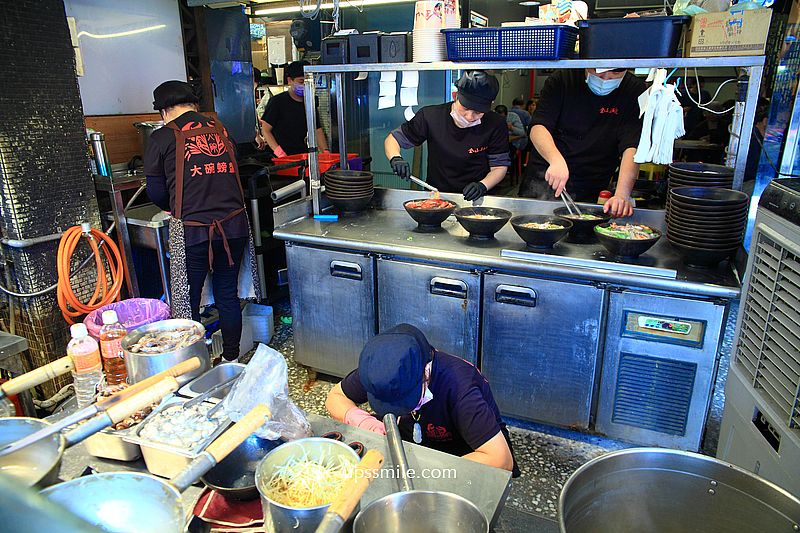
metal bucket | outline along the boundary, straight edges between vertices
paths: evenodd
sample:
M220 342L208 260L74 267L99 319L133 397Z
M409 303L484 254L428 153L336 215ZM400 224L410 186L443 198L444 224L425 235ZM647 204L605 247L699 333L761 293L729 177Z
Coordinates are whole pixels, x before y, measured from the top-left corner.
M637 448L606 454L585 464L572 475L562 489L559 501L559 525L562 533L675 533L693 531L708 533L751 533L790 532L800 530L800 501L779 487L743 469L716 459L688 452L651 448Z
M57 481L62 457L66 444L64 439L60 433L55 433L28 446L12 453L0 457L0 474L12 479L17 484L30 487L35 486L45 487L51 485ZM24 417L0 418L0 447L17 441L51 425L43 420Z
M312 460L319 460L324 457L343 456L352 459L354 465L359 462L359 458L355 451L345 444L337 441L325 438L305 438L283 444L273 450L260 462L256 471L256 486L260 494L264 511L264 521L265 531L280 533L313 533L321 522L330 504L309 508L292 508L275 502L266 495L266 486L276 468L284 464L291 458L305 455ZM357 506L353 514L359 510Z
M202 363L200 368L176 378L181 385L185 384L202 374L210 368L210 357L206 340L202 337L194 343L177 350L153 354L133 353L128 348L138 341L144 334L162 331L169 331L182 327L192 326L200 333L205 333L204 327L199 323L191 320L179 319L171 319L156 322L137 328L126 335L121 344L124 354L127 371L131 383L136 383L193 357L198 357Z
M432 491L413 490L389 495L374 501L359 513L354 522L353 533L437 533L441 531L451 531L461 533L485 533L489 531L488 522L482 512L471 502L460 496L451 493Z
M162 121L146 121L144 122L137 122L133 124L138 130L142 146L142 154L146 153L149 140L153 132L166 124Z

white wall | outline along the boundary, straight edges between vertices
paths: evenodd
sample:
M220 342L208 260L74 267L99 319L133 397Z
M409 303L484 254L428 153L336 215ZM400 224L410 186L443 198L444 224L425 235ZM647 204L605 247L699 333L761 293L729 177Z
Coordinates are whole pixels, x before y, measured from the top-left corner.
M171 79L187 80L177 0L65 0L66 15L76 19L78 39L84 66L84 76L78 78L85 115L103 115L153 113L152 91L158 84Z

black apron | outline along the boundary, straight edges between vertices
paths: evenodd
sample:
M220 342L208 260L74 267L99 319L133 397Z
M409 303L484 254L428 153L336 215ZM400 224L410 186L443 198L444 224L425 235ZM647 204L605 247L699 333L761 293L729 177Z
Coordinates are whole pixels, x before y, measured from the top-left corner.
M188 276L186 270L185 227L201 227L208 228L209 269L213 269L213 241L216 235L220 235L230 265L234 265L223 223L245 214L244 196L232 144L219 124L215 121L213 125L183 131L173 121L165 125L174 131L176 142L175 181L176 179L175 202L169 228L171 308L173 318L185 318L190 319L192 315L189 296ZM185 163L187 139L215 133L225 146L225 151L215 155L193 153L194 161L203 165L214 164L216 169L218 164L232 165L233 173L239 192L238 198L228 206L213 210L213 215L206 213L201 216L191 210L184 212L184 197ZM253 241L251 232L249 232L249 244L247 254L250 260L249 270L252 276L256 300L261 298L257 274Z

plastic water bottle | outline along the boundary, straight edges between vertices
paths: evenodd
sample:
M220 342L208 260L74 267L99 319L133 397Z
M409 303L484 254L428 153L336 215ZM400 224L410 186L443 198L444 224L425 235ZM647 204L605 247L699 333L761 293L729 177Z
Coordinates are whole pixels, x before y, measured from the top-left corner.
M67 346L67 353L71 358L75 367L72 374L76 397L79 408L85 407L93 402L98 386L103 378L100 352L98 344L94 339L89 336L86 326L82 323L78 323L71 326L70 331L72 339Z
M127 376L127 372L125 364L124 353L121 347L121 341L126 336L127 332L126 328L119 323L117 313L113 310L107 310L102 313L102 320L104 324L99 333L102 360L106 381L108 385L115 385L126 382Z

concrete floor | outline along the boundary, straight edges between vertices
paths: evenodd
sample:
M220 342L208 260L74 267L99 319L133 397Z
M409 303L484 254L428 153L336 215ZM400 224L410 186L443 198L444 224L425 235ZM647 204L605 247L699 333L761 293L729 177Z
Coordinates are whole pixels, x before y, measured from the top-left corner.
M557 528L555 524L559 493L564 483L579 466L605 452L625 448L633 445L601 437L555 428L547 428L517 420L507 420L516 457L522 473L520 478L513 480L505 511L496 531L556 532ZM291 312L287 302L282 302L274 307L276 331L270 345L285 356L288 364L290 394L299 407L307 411L327 416L323 402L334 383L312 375L310 381L308 370L294 362L294 344L291 325L285 324ZM720 352L720 367L702 451L709 455L715 455L724 400L724 383L729 363L737 309L732 310Z

